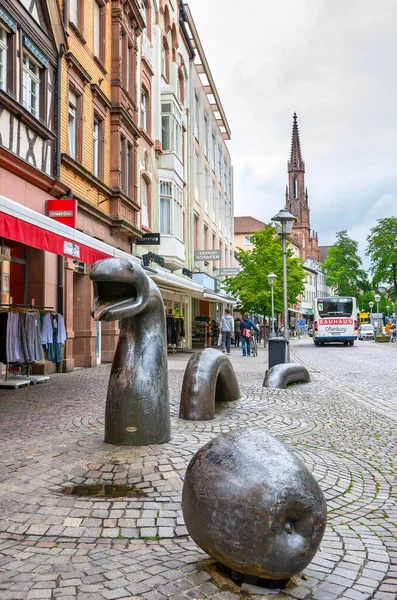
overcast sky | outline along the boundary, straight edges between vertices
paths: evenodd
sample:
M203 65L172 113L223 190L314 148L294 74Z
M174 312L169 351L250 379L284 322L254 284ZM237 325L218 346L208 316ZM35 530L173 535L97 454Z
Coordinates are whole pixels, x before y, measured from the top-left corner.
M284 205L293 111L297 112L303 158L306 164L306 183L311 211L311 227L318 231L320 245L332 244L337 230L346 229L359 244L363 256L368 232L380 217L397 216L397 130L397 79L395 71L397 60L396 44L397 0L268 0L188 0L232 133L232 140L229 145L235 170L235 215L252 215L267 222Z

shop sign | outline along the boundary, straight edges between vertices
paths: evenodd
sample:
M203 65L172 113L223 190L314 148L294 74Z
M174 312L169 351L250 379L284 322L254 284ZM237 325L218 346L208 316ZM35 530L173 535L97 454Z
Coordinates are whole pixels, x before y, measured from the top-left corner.
M235 267L237 268L223 268L219 270L219 276L224 277L231 277L235 276L239 274L241 270L240 267Z
M142 262L144 266L149 266L151 262L155 262L157 264L162 267L164 267L164 262L165 264L164 258L152 252L150 252L142 256Z
M221 260L221 251L218 249L214 249L212 250L200 250L194 251L194 260L197 261L212 261Z
M71 256L74 258L80 258L80 246L69 241L64 240L64 254L67 255Z
M142 237L138 238L135 242L137 245L160 245L161 242L160 237L160 233L145 233Z
M76 229L77 221L77 201L72 199L52 199L47 201L47 216L63 224Z

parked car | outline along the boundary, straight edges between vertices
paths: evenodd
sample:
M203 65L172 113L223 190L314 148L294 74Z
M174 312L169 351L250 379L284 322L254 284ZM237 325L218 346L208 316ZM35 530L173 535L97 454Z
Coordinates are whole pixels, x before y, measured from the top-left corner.
M308 331L308 335L311 337L313 337L314 332L314 328L309 328Z
M373 325L369 324L364 324L360 326L358 330L358 338L359 340L370 339L374 339L375 334Z

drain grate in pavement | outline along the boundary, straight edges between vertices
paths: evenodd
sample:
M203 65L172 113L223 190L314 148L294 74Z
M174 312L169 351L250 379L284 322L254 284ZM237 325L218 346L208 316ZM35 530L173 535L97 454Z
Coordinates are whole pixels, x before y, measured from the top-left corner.
M147 497L147 494L141 489L126 485L95 484L97 485L80 485L64 487L62 491L65 495L69 495L81 497L95 497L118 498L127 497L138 498Z

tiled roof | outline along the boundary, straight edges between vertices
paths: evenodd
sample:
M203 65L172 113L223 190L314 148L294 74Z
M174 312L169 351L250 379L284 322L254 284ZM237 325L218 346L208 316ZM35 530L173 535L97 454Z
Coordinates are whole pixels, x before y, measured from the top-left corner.
M266 227L266 223L259 220L250 216L244 216L240 217L234 217L234 233L251 233L254 231L258 231Z

